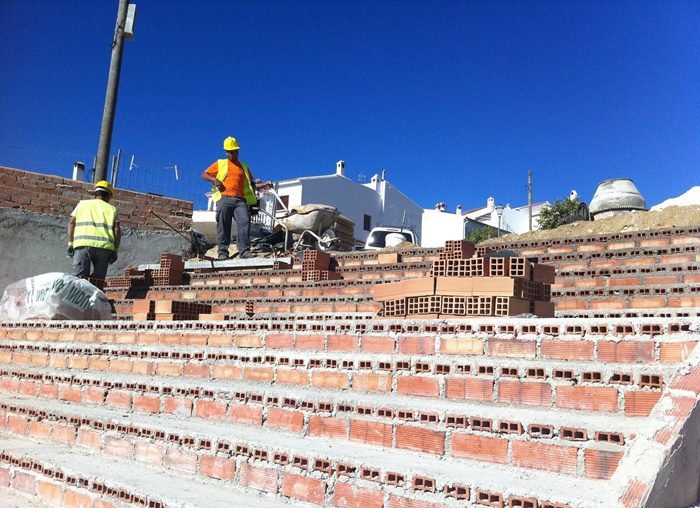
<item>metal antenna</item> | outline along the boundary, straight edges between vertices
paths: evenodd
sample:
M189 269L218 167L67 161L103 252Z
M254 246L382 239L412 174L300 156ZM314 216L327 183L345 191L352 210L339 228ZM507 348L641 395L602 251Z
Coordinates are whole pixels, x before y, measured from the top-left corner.
M135 156L133 154L130 163L129 171L130 171L134 168L135 168L139 167L134 163Z

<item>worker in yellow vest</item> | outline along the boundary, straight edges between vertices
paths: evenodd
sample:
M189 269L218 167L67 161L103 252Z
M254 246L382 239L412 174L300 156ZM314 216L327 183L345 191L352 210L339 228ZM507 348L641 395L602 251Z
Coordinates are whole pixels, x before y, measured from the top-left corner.
M73 258L73 275L85 278L105 279L109 265L117 261L121 237L121 232L117 210L114 206L109 203L114 191L112 186L106 181L99 181L94 188L94 199L80 201L71 214L68 226L68 255Z
M203 172L202 179L212 183L212 198L216 205L217 240L219 260L229 259L229 248L231 240L232 221L235 220L237 227L236 243L239 257L244 258L250 257L250 206L257 204L256 190L263 190L273 187L272 182L256 182L246 163L238 160L240 146L234 137L227 137L222 144L228 158L218 160Z

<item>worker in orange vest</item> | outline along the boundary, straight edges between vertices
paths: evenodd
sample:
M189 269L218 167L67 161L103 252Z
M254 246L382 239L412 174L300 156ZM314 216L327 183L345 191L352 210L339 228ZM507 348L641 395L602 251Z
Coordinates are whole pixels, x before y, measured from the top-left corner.
M235 220L237 227L236 243L239 257L244 258L250 257L250 207L257 203L256 190L263 190L273 187L272 182L256 182L246 163L238 160L240 146L235 138L229 137L224 140L223 147L228 158L218 160L203 172L202 179L212 183L212 199L215 203L216 207L217 239L219 260L229 259L229 249L231 238L232 221Z

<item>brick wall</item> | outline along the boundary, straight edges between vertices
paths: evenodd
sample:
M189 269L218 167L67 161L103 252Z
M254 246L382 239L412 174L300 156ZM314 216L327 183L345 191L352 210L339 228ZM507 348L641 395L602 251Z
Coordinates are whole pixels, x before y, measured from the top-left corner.
M67 217L79 201L91 198L87 191L92 189L92 184L69 179L0 166L0 207L18 209ZM129 227L147 231L170 230L168 226L148 211L152 210L175 229L185 231L191 229L193 206L192 202L148 194L139 193L116 188L115 197L109 202L118 208L122 227Z

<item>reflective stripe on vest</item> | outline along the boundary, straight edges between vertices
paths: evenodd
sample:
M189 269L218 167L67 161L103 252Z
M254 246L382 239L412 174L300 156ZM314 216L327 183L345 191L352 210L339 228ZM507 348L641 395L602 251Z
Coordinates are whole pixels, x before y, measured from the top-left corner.
M244 196L248 205L253 205L257 203L257 198L251 182L249 169L246 163L239 161L243 169L246 181L244 188ZM217 161L218 163L218 167L216 179L222 182L228 173L228 159L221 159ZM214 202L220 200L222 195L220 190L213 183L212 188L212 198Z
M97 247L111 250L115 250L114 227L117 216L117 209L113 206L99 199L93 200L81 201L78 206L75 218L75 227L73 241L74 247Z

